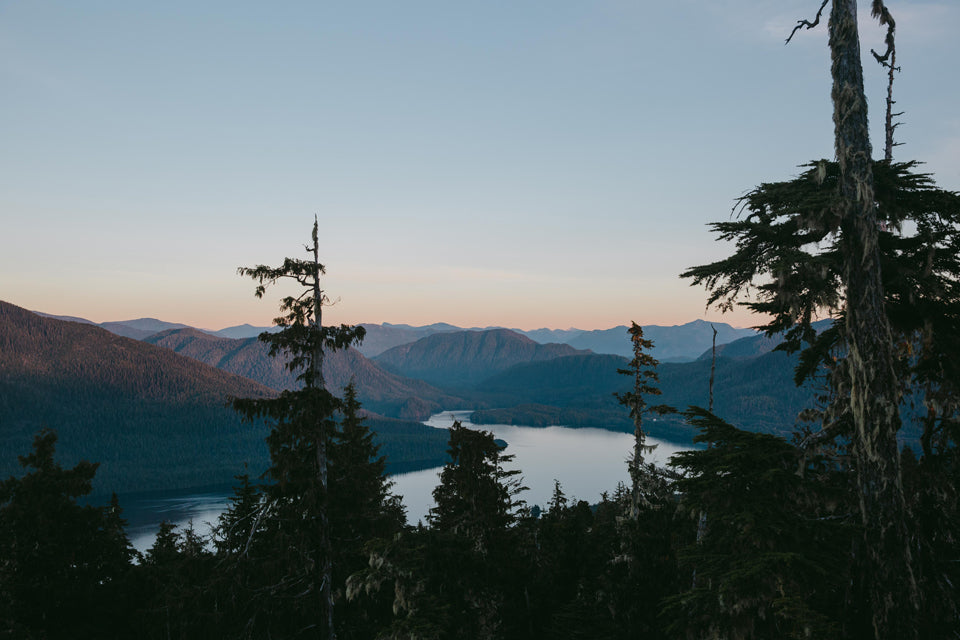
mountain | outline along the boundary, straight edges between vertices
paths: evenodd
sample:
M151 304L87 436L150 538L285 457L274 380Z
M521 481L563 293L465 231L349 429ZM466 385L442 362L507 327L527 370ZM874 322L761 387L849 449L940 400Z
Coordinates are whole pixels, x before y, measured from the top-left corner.
M95 326L40 317L13 305L0 302L0 437L4 454L0 462L0 477L20 472L15 454L29 452L33 436L43 426L58 430L58 455L66 467L84 458L101 464L94 487L99 491L126 491L199 486L230 481L246 461L257 474L266 468L267 452L264 440L268 429L262 424L244 424L226 404L227 396L264 397L274 392L263 385L207 366L145 343L119 336Z
M753 336L744 338L722 345L718 343L717 356L734 359L755 357L771 351L784 341L783 334L777 334L769 337L761 333ZM833 320L829 319L814 322L811 326L818 333L831 326ZM712 349L708 349L697 359L712 359Z
M712 347L713 333L712 326L717 329L717 344L722 345L741 338L757 335L753 329L738 329L724 323L712 323L701 320L696 320L686 324L669 326L651 325L643 326L644 338L653 340L654 346L650 353L661 362L676 361L692 361ZM584 331L566 342L577 349L588 349L596 353L604 353L632 357L632 345L628 332L628 327L624 325L605 330Z
M472 421L486 424L507 417L519 424L526 424L527 413L535 419L546 414L545 406L566 410L576 421L570 426L587 426L632 432L633 426L626 409L619 405L613 393L629 391L630 380L616 371L627 366L627 358L608 354L588 354L518 365L489 378L476 386L478 392L486 395L487 402L499 402L501 407L515 407L510 412L477 411ZM740 360L718 359L716 368L714 409L716 414L740 428L783 435L792 432L797 412L813 403L813 392L807 388L796 389L792 379L795 357L774 351L756 358ZM706 407L709 403L710 360L700 360L689 363L666 363L658 366L662 396L648 399L652 402L668 404L682 410L691 405ZM678 441L691 439L693 429L682 424L678 417L651 417L645 422L650 435ZM534 407L518 411L517 406Z
M258 327L247 324L243 324L222 329L215 331L204 331L211 335L223 338L237 339L254 338L265 332L274 333L281 329L275 326L263 327Z
M395 347L375 357L373 361L388 371L403 376L420 379L445 389L468 388L473 384L519 363L547 360L559 357L577 354L577 350L568 345L556 344L539 344L526 337L506 329L448 332L435 334L412 343Z
M365 409L388 416L421 421L442 409L460 408L464 406L461 399L445 393L420 380L405 379L383 370L353 348L327 354L324 359L324 375L327 386L337 394L353 379L358 397ZM267 345L256 338L234 339L216 337L193 329L179 329L159 333L146 338L148 342L229 372L249 378L277 390L299 388L294 374L284 368L285 359L269 357Z
M183 328L187 328L187 325L167 322L151 318L143 318L134 320L108 322L100 323L99 326L117 335L137 339L139 340L158 332L172 329Z
M436 323L431 325L416 327L404 324L396 324L385 323L381 324L360 324L366 331L366 335L361 345L356 348L367 358L372 358L394 347L411 343L433 334L462 331L463 329L444 323Z
M582 330L573 328L564 330L558 329L541 328L534 330L529 330L511 329L541 344L552 343L562 343L569 344L571 340L585 332Z
M140 340L153 334L162 331L181 328L188 328L188 325L168 322L152 318L145 318L123 321L113 321L101 323L96 323L84 318L69 316L59 316L36 311L32 311L37 315L46 318L57 320L98 326L116 335Z
M260 422L244 423L227 404L228 397L268 397L276 392L271 388L151 344L122 337L95 326L46 318L0 301L0 452L0 477L22 473L15 455L29 452L34 434L45 426L58 431L58 458L65 468L83 459L101 463L95 482L96 493L165 490L229 484L247 462L254 477L268 467L267 426ZM406 470L444 463L447 433L415 423L371 417L370 422L392 469Z
M60 316L49 314L34 310L32 313L47 318L64 321L82 323L82 324L97 325L93 322L83 318L71 316Z

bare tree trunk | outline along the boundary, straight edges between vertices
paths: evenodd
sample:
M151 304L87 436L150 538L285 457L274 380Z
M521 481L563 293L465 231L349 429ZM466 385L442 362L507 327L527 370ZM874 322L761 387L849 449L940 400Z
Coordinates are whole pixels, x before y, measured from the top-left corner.
M318 590L320 611L323 618L320 630L320 637L335 640L336 636L333 617L332 564L332 547L330 537L328 509L328 468L326 420L322 419L317 426L317 459L319 490L319 535L318 550L320 569L320 582ZM322 369L324 355L322 342L319 335L322 331L322 319L323 293L321 286L322 267L319 261L318 224L315 220L312 237L313 266L312 285L314 302L313 317L313 329L317 338L310 364L312 369L314 385L319 389L325 388Z
M711 366L709 382L709 401L708 408L709 412L713 413L714 397L714 383L716 359L716 344L717 330L711 323L712 332L713 330L712 347L712 351Z
M895 372L890 328L885 313L878 246L878 224L876 215L867 112L858 37L856 0L833 0L829 32L832 66L835 137L835 150L840 169L842 236L844 242L846 293L846 330L849 352L850 404L854 425L852 445L856 462L865 545L861 565L861 589L870 608L874 635L877 639L915 638L919 599L906 529L907 515L900 473L899 454L896 436L901 424L899 414L900 388Z

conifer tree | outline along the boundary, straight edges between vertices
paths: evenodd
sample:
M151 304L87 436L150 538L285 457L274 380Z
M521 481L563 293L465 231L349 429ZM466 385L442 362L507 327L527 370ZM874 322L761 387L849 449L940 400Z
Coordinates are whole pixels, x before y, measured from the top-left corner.
M628 392L615 394L620 403L628 407L634 424L634 444L632 454L628 460L628 468L631 481L631 496L629 514L632 519L636 519L641 508L649 506L650 494L655 491L659 484L656 478L656 472L652 465L644 465L644 454L652 452L657 445L646 445L646 436L643 426L643 415L649 412L660 414L670 413L674 410L666 405L648 405L645 396L660 395L662 391L655 385L659 378L655 368L660 363L647 352L653 348L653 341L643 338L642 327L633 321L628 331L633 347L633 358L626 369L618 369L618 373L633 377L633 389Z
M449 453L451 460L441 472L440 483L433 492L436 506L429 511L428 519L432 526L441 531L449 531L469 540L474 548L481 553L485 552L494 533L508 527L515 521L520 503L513 498L524 489L517 478L520 472L516 470L506 470L503 466L512 460L514 456L501 454L501 447L489 432L472 430L455 421L450 430Z
M888 160L872 162L859 49L856 0L832 0L829 30L836 161L815 162L795 181L762 185L742 199L748 215L744 220L714 226L724 238L737 240L737 252L729 260L690 269L683 275L708 285L711 301L726 307L752 289L757 297L746 306L773 316L767 332L787 331L787 350L809 343L796 376L798 380L825 371L834 398L823 415L823 430L807 440L812 445L840 435L848 437L857 477L864 536L856 582L869 611L866 627L875 638L916 638L922 594L909 539L909 519L901 480L897 434L901 428L902 390L918 382L922 397L945 401L940 414L925 425L925 437L937 433L946 447L957 415L956 404L943 389L956 389L952 358L943 358L957 317L957 196L935 189L928 177L911 173L912 164L895 164L889 159L893 126L888 115ZM834 310L838 322L818 337L810 324L822 310ZM872 0L872 11L888 29L888 45L892 44L892 19L881 0ZM814 21L801 21L795 29L816 27L828 0L824 0Z
M680 637L759 638L841 637L842 611L851 558L844 558L855 522L843 497L830 489L836 466L804 458L803 452L777 436L740 430L702 409L692 406L684 416L701 430L693 442L708 446L675 454L669 463L685 472L676 482L681 501L679 511L694 520L705 510L712 515L702 536L687 535L680 553L681 567L696 571L696 581L687 580L685 589L666 599L663 614L673 632Z
M68 638L83 637L123 637L127 632L125 615L106 616L123 602L123 586L127 578L132 549L122 527L122 519L115 498L109 508L77 504L79 500L89 495L98 464L82 461L71 469L64 469L55 459L56 432L44 429L35 436L31 453L18 457L25 474L0 481L0 637Z
M354 604L343 599L342 587L351 575L363 569L369 561L368 547L377 539L390 540L400 533L405 523L405 511L400 498L389 493L392 483L386 476L386 458L379 455L379 447L373 440L373 433L365 423L352 381L344 390L339 429L335 432L330 451L330 518L334 565L334 583L337 587L338 635L342 640L350 638L364 639L373 637L375 630L389 622L390 603L382 594Z
M237 272L256 281L255 295L262 298L268 286L290 279L303 287L300 295L283 297L280 304L282 315L274 320L280 332L260 334L260 339L270 345L270 355L287 357L287 366L304 385L301 389L284 392L272 399L237 399L233 406L248 418L265 417L276 422L267 439L271 456L269 500L263 507L270 510L278 553L291 553L271 588L294 601L310 598L313 603L299 602L281 619L273 618L277 623L288 625L293 635L312 628L320 638L335 639L331 531L329 517L329 447L336 427L335 414L341 402L324 387L323 362L325 351L342 349L363 339L363 327L325 327L322 322L322 308L329 301L320 282L326 268L319 261L318 223L315 219L312 232L312 245L306 247L310 259L286 258L280 267L260 265L250 268L240 267Z

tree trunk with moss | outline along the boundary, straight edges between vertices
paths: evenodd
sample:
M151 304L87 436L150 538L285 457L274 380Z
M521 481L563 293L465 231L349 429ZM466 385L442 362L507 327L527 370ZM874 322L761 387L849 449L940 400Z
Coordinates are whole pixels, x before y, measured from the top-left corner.
M867 112L858 37L856 0L834 0L830 17L829 39L832 61L835 149L840 169L841 223L846 263L843 270L846 284L846 330L849 353L846 365L850 386L850 406L854 427L851 444L856 461L865 544L860 560L862 567L860 588L870 609L875 638L915 638L918 598L906 528L907 518L896 437L901 424L899 412L900 390L895 370L891 333L884 306Z

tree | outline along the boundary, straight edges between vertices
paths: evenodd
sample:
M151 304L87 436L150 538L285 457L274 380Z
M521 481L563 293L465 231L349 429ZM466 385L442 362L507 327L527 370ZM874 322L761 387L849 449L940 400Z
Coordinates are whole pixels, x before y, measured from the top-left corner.
M644 414L648 412L663 414L673 412L673 408L666 405L648 406L644 395L661 395L660 389L655 386L658 376L655 370L659 362L645 351L653 348L652 340L644 339L642 327L633 321L632 326L628 329L633 347L633 358L626 369L618 369L618 373L633 377L633 391L615 394L620 403L628 407L635 426L633 451L628 461L628 468L631 481L631 498L629 515L632 519L636 519L641 508L649 506L650 494L656 491L660 483L657 479L656 470L649 465L644 466L643 455L653 451L657 445L645 445L646 436L642 424Z
M250 268L240 267L237 272L256 281L255 295L262 299L267 287L291 279L303 288L299 296L285 296L280 303L281 315L273 322L282 329L276 334L264 333L258 337L270 346L270 355L287 357L287 366L303 384L302 389L285 391L275 399L236 399L233 406L248 418L265 417L276 422L267 439L272 463L268 473L273 482L267 489L270 499L264 506L276 521L274 544L292 554L272 588L294 600L311 597L316 599L314 605L295 606L282 622L295 632L315 628L320 637L335 639L331 535L329 517L328 449L336 427L335 414L341 402L324 387L323 368L324 351L344 348L363 339L364 328L351 326L325 327L322 323L322 308L329 301L322 288L321 276L325 274L325 266L319 262L318 221L314 221L311 246L306 247L310 260L286 258L280 267L260 265Z
M348 577L366 567L369 559L368 548L372 541L379 539L389 540L401 532L405 523L405 511L400 498L389 493L392 483L386 476L386 458L379 455L379 446L373 442L373 433L365 423L352 381L345 387L339 428L334 435L330 451L330 519L335 585L345 585ZM338 614L338 635L342 638L372 638L376 629L389 621L390 603L383 597L369 599L362 603L352 603L343 598L343 591L338 587L336 594L336 605L345 615Z
M347 584L349 598L380 592L384 584L393 584L393 609L396 619L379 637L400 638L479 638L522 637L520 629L526 630L528 599L523 596L516 524L521 503L515 496L524 489L517 478L519 471L503 468L513 457L502 453L502 447L489 432L470 430L456 421L450 429L449 450L450 460L441 473L440 483L434 490L436 505L428 515L429 528L421 526L394 539L379 541L371 553L368 568L351 576Z
M44 429L34 437L32 452L18 459L26 471L22 477L11 477L0 482L0 635L14 637L70 638L79 637L125 637L129 630L123 628L127 620L116 612L125 602L122 591L133 551L123 529L118 505L114 499L109 507L82 506L76 501L89 494L98 464L82 461L71 469L64 469L55 460L56 432Z
M678 635L737 639L838 637L841 622L839 614L850 561L842 556L849 547L850 512L836 487L837 467L810 456L777 436L740 430L702 409L694 407L685 412L687 419L701 430L694 442L708 446L674 454L670 464L685 471L676 484L681 497L680 511L694 520L706 510L712 515L703 535L689 536L679 553L682 567L695 572L696 580L686 580L687 588L667 599L663 614Z
M449 531L467 539L478 552L485 553L489 545L491 536L512 524L516 517L516 511L522 503L514 500L515 495L526 489L516 477L520 471L504 469L504 464L512 461L513 455L501 455L502 448L489 432L471 430L455 421L451 428L448 453L451 460L441 471L440 484L433 491L436 506L429 511L428 520L432 526L441 531Z
M859 44L856 0L833 0L829 24L835 152L839 170L837 211L844 259L843 275L845 308L843 333L848 351L845 370L849 387L849 411L853 428L851 441L859 479L860 507L865 534L862 585L868 591L875 638L915 638L920 604L907 530L907 514L900 470L897 433L901 425L899 409L901 388L896 372L892 335L884 306L885 299L880 260L873 166ZM882 0L874 0L874 9L883 6Z
M787 330L787 349L798 349L805 340L813 344L804 355L797 379L826 370L834 398L824 415L824 430L810 440L819 442L840 434L848 437L858 479L859 506L864 535L857 581L870 610L868 625L876 638L916 638L920 598L908 528L909 520L901 478L897 434L901 427L901 394L910 381L926 375L936 396L942 384L955 389L954 383L940 375L946 368L939 364L933 382L928 364L944 362L935 352L950 339L940 329L956 322L956 283L956 218L942 209L955 209L955 196L932 189L926 177L910 174L911 165L872 162L857 27L856 0L833 0L829 30L836 162L819 161L796 181L761 186L742 200L749 215L728 227L714 226L729 239L737 239L737 253L728 260L688 270L684 275L709 286L711 302L727 306L754 288L758 299L747 306L774 316L764 328L769 332ZM932 316L918 316L916 305L910 315L929 323L921 330L907 330L908 323L896 314L900 304L922 305ZM823 309L838 311L834 328L818 337L811 329L811 319ZM892 21L881 0L873 0L872 11L888 28L888 45L892 44ZM901 222L914 217L920 227L912 238L902 234ZM801 21L795 29L815 27L828 0L824 0L814 22ZM936 420L939 427L956 423L954 407L947 421ZM912 349L925 341L923 355L916 357ZM909 258L926 254L921 268ZM888 139L893 126L888 116Z

